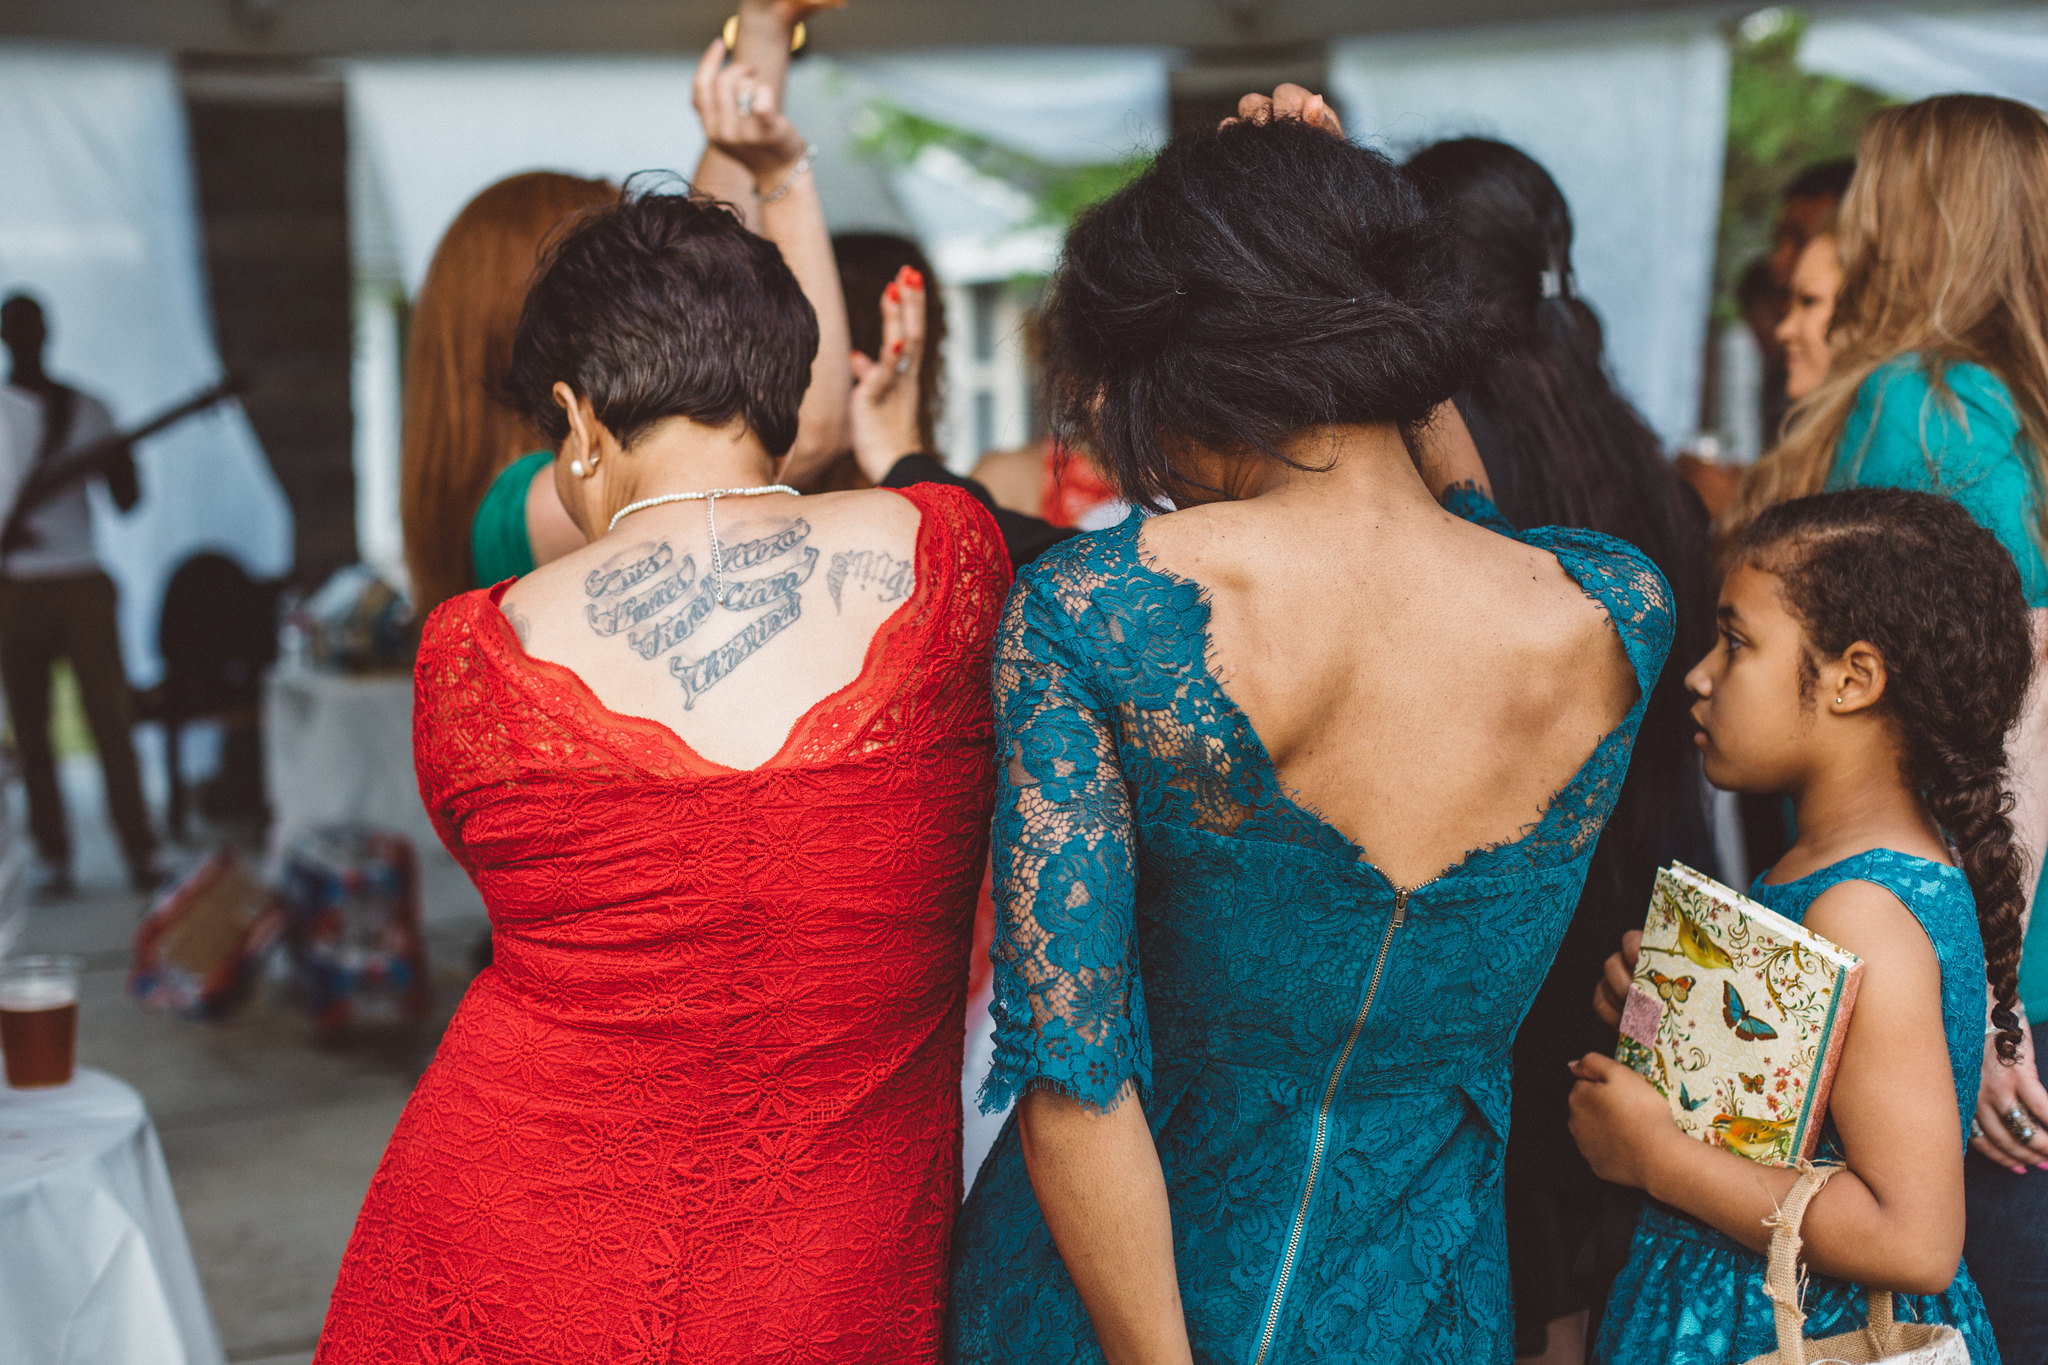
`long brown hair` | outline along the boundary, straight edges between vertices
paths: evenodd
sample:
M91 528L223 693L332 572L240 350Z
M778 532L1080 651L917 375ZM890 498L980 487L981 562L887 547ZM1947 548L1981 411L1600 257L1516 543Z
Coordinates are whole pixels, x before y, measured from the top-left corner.
M1832 358L1826 380L1791 410L1783 438L1746 475L1723 532L1731 539L1766 506L1819 492L1827 482L1858 389L1876 368L1901 354L1918 353L1928 365L1939 397L1954 401L1940 377L1946 366L1965 361L1983 366L2005 383L2019 411L2036 483L2048 488L2048 119L2030 106L1986 95L1945 95L1882 111L1872 117L1861 136L1856 169L1836 222L1844 276L1831 327ZM2048 522L2036 532L2048 539Z
M401 514L415 602L421 616L447 598L472 587L470 523L492 480L512 460L547 443L499 395L520 310L542 248L556 228L583 211L617 202L618 190L605 182L550 172L529 172L504 179L480 192L451 223L435 252L413 310L404 368Z

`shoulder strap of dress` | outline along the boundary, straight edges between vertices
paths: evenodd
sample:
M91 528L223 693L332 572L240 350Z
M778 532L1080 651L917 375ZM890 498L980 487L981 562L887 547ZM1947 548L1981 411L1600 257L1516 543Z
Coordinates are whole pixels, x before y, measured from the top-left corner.
M1587 594L1603 606L1614 625L1637 677L1639 694L1633 716L1639 717L1663 668L1673 640L1675 615L1671 590L1655 564L1637 548L1617 538L1587 529L1544 526L1518 535L1525 543L1553 554Z

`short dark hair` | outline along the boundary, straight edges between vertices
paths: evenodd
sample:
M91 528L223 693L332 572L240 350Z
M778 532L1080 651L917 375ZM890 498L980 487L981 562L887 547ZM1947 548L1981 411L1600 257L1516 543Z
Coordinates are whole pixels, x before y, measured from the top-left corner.
M1782 199L1828 199L1838 202L1845 196L1856 167L1854 158L1840 158L1812 164L1806 167L1788 184L1782 195Z
M1410 431L1463 384L1475 359L1464 298L1446 232L1399 169L1385 157L1291 118L1176 136L1144 174L1076 221L1045 310L1047 407L1059 438L1090 451L1126 501L1155 508L1206 486L1188 472L1183 456L1194 449L1286 460L1279 447L1297 433L1334 424L1396 424Z
M636 176L613 206L580 216L545 255L522 308L505 385L516 406L556 444L568 434L566 416L550 395L557 381L588 398L598 419L627 447L659 421L678 416L717 427L740 416L774 457L787 453L797 434L798 412L820 341L815 313L776 247L747 230L729 206L691 194L652 189Z

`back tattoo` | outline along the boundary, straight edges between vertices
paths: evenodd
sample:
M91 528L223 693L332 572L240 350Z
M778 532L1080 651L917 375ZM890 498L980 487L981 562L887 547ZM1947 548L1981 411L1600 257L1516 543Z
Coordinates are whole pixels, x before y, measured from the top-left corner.
M599 637L625 636L626 644L645 661L670 654L669 670L685 691L685 709L802 617L802 589L815 571L821 552L807 542L813 529L800 515L771 533L722 547L722 581L699 569L693 554L676 557L668 541L626 549L585 577L586 621ZM858 585L884 604L901 600L913 589L913 564L878 551L835 552L825 578L836 610L848 585ZM751 617L737 632L698 652L685 648L700 631L712 634L727 615ZM769 571L744 577L734 576L765 568Z

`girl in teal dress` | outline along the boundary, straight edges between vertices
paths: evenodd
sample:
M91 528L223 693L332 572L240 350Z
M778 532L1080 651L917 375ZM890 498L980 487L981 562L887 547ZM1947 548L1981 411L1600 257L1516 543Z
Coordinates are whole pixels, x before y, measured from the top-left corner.
M1947 95L1882 111L1867 124L1837 226L1842 284L1826 334L1824 380L1795 409L1783 440L1746 478L1730 532L1765 505L1825 489L1880 486L1921 489L1953 498L2004 545L2017 565L2038 638L2048 634L2048 563L2043 557L2048 485L2048 118L2028 105L1987 96ZM2038 1233L2048 1200L2048 1095L2025 1042L2014 1066L1985 1048L1967 1176L1972 1210L1966 1247L2007 1357L2033 1364L2048 1358L2048 1238ZM2037 867L2048 860L2048 689L2039 690L2007 742L2016 834ZM2034 923L2035 958L2048 958L2048 933ZM2024 995L2038 1014L2044 988Z
M1964 1227L1963 1154L1979 1081L1987 970L2000 1048L2008 1055L2020 1039L2013 1008L2024 887L2008 811L2005 737L2020 715L2033 665L2022 580L2008 553L1954 501L1916 492L1872 488L1800 499L1766 510L1747 527L1719 601L1721 640L1690 676L1707 778L1722 789L1788 795L1797 810L1797 842L1752 888L1756 899L1860 956L1865 966L1817 1158L1847 1166L1809 1208L1804 1226L1809 1336L1853 1330L1866 1316L1866 1287L1890 1289L1900 1318L1958 1327L1977 1365L1999 1360L1982 1302L1961 1258ZM1595 1361L1736 1365L1775 1347L1772 1307L1764 1292L1765 1219L1794 1183L1793 1169L1762 1165L1682 1134L1649 1081L1597 1053L1576 1062L1571 1131L1597 1172L1650 1195L1595 1346ZM1599 1005L1615 1020L1634 957L1634 935L1608 967Z

